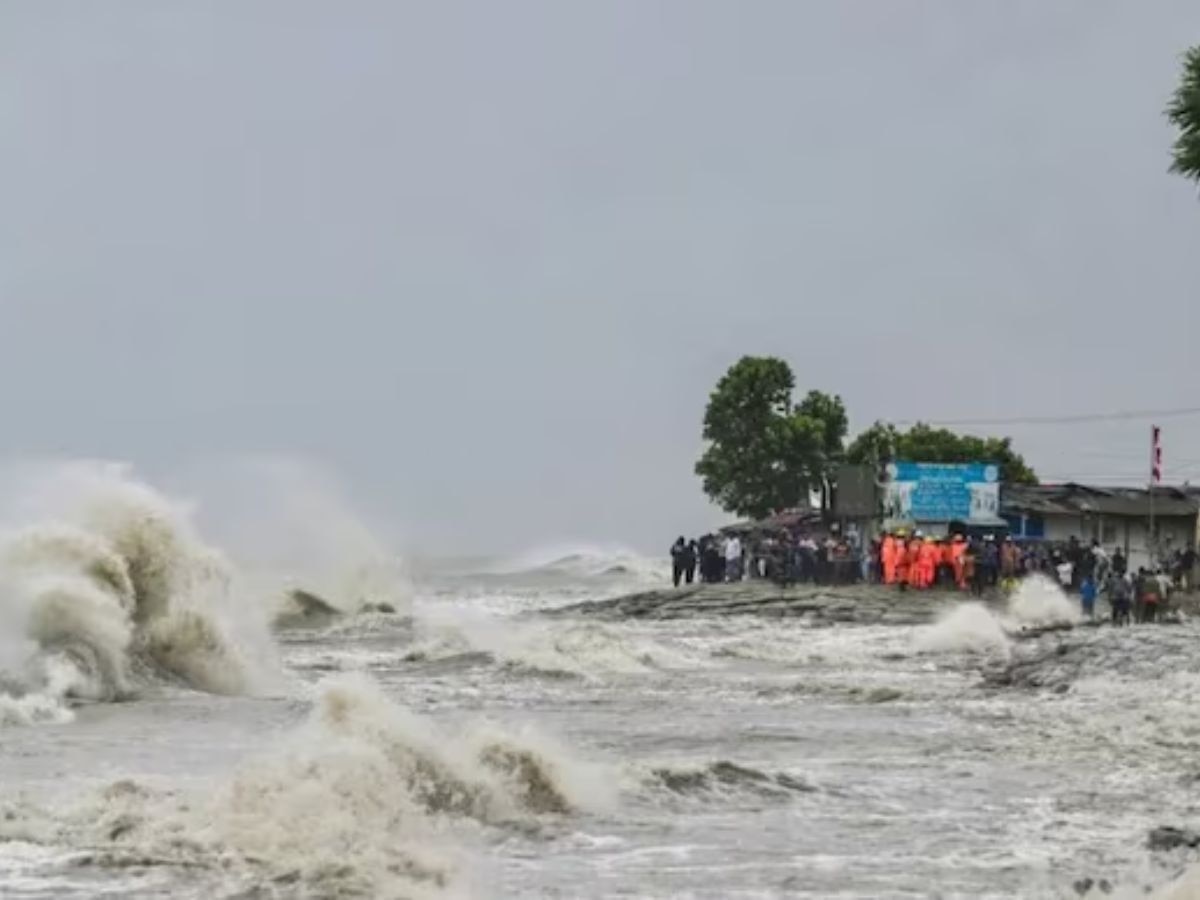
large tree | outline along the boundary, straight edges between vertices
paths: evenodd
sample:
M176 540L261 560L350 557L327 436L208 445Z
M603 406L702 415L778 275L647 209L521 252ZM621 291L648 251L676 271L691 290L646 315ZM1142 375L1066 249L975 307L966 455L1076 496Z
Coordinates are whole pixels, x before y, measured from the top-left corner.
M705 493L723 509L743 516L762 517L773 511L805 504L811 491L827 487L832 465L840 458L846 430L846 413L840 399L811 391L798 406L793 406L794 375L785 361L771 357L744 357L729 369L712 392L704 417L703 438L709 443L694 470L703 480Z
M973 462L989 462L999 464L1002 482L1036 485L1038 477L1021 456L1013 450L1010 438L982 437L958 433L917 422L909 431L903 431L888 423L878 422L858 435L846 450L848 462L877 466L893 460L960 463Z
M832 489L836 476L836 466L844 460L845 439L848 431L848 417L841 396L830 395L812 389L795 409L798 415L818 423L821 428L821 452L816 464L815 474L819 480L822 508L828 508Z
M1167 116L1179 131L1174 146L1171 170L1193 180L1200 182L1200 45L1189 49L1184 56L1181 80L1167 109Z

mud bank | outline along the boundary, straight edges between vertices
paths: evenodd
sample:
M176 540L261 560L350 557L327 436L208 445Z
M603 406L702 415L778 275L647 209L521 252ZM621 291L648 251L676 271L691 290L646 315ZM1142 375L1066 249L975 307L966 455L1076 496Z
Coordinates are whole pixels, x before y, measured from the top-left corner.
M747 615L778 618L793 617L806 618L817 624L876 624L919 625L934 621L938 616L962 601L964 595L954 592L902 592L896 588L867 585L779 587L768 582L746 582L738 584L700 585L642 592L567 606L546 614L557 616L566 615L616 619L632 618L662 620L698 617Z

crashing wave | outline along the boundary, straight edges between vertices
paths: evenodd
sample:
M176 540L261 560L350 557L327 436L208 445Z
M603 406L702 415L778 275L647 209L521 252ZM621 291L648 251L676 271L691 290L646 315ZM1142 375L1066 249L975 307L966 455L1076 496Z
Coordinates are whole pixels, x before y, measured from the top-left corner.
M926 652L955 652L991 655L1006 659L1012 655L1012 638L1034 630L1074 627L1081 619L1080 610L1053 581L1038 575L1024 579L1008 602L1003 612L997 611L978 601L967 602L954 607L917 635L917 648Z
M46 709L73 699L102 701L126 698L145 678L165 678L202 691L231 694L251 692L266 684L271 644L261 621L237 603L231 569L222 557L194 537L184 512L147 487L132 480L124 468L105 466L72 471L69 478L78 491L68 509L55 510L48 521L14 530L0 543L0 623L10 635L20 634L25 648L8 647L0 662L8 674L4 719L36 721L65 718L61 711L47 716Z
M1058 584L1041 575L1034 575L1023 580L1008 603L1007 612L1010 622L1019 627L1046 627L1075 625L1081 618L1081 608L1069 599Z
M90 848L82 864L109 867L152 864L186 868L192 878L222 878L220 896L284 886L286 896L444 897L460 885L462 862L447 839L459 825L523 830L579 813L612 808L609 773L579 762L544 738L480 725L450 732L388 700L376 684L359 675L333 677L318 686L318 699L306 722L222 783L204 790L164 790L128 780L117 782L73 809L57 815L56 829L35 828L38 815L27 810L0 822L0 838L14 828L26 839L42 840L48 831L70 846Z
M1000 620L983 603L969 602L960 605L947 612L936 622L921 631L917 638L917 649L927 652L943 652L992 653L1007 658L1010 652L1010 640Z

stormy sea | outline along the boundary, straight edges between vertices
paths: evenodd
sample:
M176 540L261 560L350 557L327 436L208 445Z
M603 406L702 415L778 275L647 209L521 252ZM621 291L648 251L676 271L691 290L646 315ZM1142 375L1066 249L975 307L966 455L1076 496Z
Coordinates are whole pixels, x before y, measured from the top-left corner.
M204 497L177 498L116 465L48 466L4 487L0 577L0 893L6 898L820 898L1200 896L1189 827L1200 825L1200 624L1092 628L1051 584L1030 580L1009 602L989 605L863 590L837 599L837 617L808 614L824 602L755 612L737 604L676 604L670 616L656 616L650 594L635 616L601 600L665 587L666 565L614 547L550 547L513 559L400 560L366 528L315 503L295 503L273 524L261 515L252 528L205 529ZM303 551L284 561L300 522ZM903 602L906 615L879 614Z

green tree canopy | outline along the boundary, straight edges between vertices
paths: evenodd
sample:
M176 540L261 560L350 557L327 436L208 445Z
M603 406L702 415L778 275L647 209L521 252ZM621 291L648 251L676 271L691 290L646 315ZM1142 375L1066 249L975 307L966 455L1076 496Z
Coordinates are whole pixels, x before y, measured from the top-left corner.
M903 431L888 423L878 422L858 435L845 452L848 462L877 466L892 460L959 463L974 462L991 462L999 465L1002 480L1010 483L1037 484L1036 474L1012 448L1011 438L982 437L957 433L918 422L909 431Z
M845 439L848 431L848 417L843 402L839 396L833 396L812 389L795 409L798 415L819 424L821 431L820 458L814 461L814 474L817 478L821 494L822 508L828 508L831 490L836 477L836 466L844 460Z
M826 488L834 464L840 459L847 427L846 413L841 399L813 391L797 406L793 406L794 375L785 361L772 357L744 357L727 371L710 396L704 419L703 438L709 443L695 468L709 497L728 512L759 518L776 510L804 504L813 488Z
M1181 80L1167 109L1167 116L1179 131L1174 145L1171 171L1200 182L1200 45L1189 49L1184 56Z
M796 412L800 415L820 423L822 430L822 452L827 464L835 464L841 461L844 451L844 444L848 428L848 419L845 407L840 397L814 390L809 392L797 407Z

